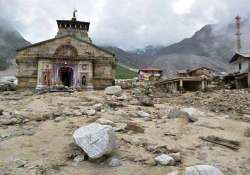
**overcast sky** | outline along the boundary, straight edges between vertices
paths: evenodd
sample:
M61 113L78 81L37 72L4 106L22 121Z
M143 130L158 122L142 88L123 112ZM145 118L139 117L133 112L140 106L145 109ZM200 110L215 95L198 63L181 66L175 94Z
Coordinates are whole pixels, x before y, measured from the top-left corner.
M11 22L27 40L33 43L48 39L54 37L57 31L56 19L71 19L74 7L78 10L77 19L81 21L87 21L91 22L90 27L90 36L95 44L104 45L112 45L127 49L143 48L148 45L167 45L181 40L185 37L189 37L203 26L207 24L215 23L224 24L234 22L234 17L238 14L245 18L250 15L250 0L0 0L0 13L1 17Z

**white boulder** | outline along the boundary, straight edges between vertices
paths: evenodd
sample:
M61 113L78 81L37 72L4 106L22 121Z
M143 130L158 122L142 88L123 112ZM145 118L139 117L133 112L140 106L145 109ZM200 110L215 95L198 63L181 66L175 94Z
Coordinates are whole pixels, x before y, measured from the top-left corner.
M122 92L122 90L121 86L110 86L106 88L105 87L105 92L104 90L105 94L109 95L113 95L120 96Z
M223 173L218 169L212 166L208 165L197 165L195 166L191 166L186 168L185 171L184 175L223 175Z
M198 109L191 107L187 107L189 108L183 108L180 110L186 112L191 116L198 117L206 115L203 113L205 112L203 112Z
M86 112L87 116L94 116L96 113L96 111L92 109L88 109Z
M116 142L116 137L114 132L111 126L106 125L102 125L98 123L93 123L86 126L80 128L75 131L74 130L73 136L75 141L77 145L83 149L84 151L90 158L95 159L102 157L103 155L111 153L116 147L115 140Z
M174 165L175 161L172 157L166 154L162 154L159 156L155 157L155 160L158 164L163 165Z
M137 113L136 111L137 116L143 118L151 117L150 116L150 114L146 112L142 111L138 111Z

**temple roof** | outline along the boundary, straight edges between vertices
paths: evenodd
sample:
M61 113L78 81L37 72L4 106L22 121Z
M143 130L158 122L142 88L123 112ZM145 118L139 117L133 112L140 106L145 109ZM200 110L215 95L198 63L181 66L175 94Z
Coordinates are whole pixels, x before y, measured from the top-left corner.
M76 21L72 20L57 20L57 24L59 29L62 28L70 28L75 29L84 30L88 31L89 29L89 27L90 23L88 22L77 21L76 19Z
M74 10L73 12L73 16L71 20L57 20L57 24L59 29L64 28L66 28L75 29L88 31L89 29L89 27L90 23L88 22L81 21L77 21L76 14L77 10Z
M67 37L71 37L81 42L83 42L100 50L115 57L115 54L109 51L107 51L107 50L95 45L96 44L93 44L90 42L80 39L73 35L66 35L59 37L50 39L36 43L28 45L28 46L23 47L16 50L17 52L20 51L24 50L25 49L33 47L44 44L48 42L49 42L59 39Z

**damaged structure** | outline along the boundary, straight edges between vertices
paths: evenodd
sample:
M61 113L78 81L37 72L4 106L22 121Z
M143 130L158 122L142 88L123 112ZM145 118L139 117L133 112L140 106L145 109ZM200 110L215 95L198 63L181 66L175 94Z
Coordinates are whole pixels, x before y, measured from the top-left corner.
M183 70L177 71L177 76L174 78L168 79L161 81L158 83L156 83L156 86L159 87L165 91L171 93L178 92L182 93L186 91L200 91L198 90L205 91L208 87L215 74L214 70L204 67L200 67L191 70L187 69L188 70Z
M199 76L195 77L178 77L171 79L164 80L156 84L157 87L159 87L165 91L171 93L179 92L181 93L187 91L196 91L201 90L203 91L207 89L209 83L209 79L208 79L204 76Z
M246 88L250 88L250 53L242 53L236 52L235 54L230 61L231 65L232 63L234 67L234 74L235 85L236 89Z
M162 72L163 72L161 69L157 68L143 68L145 69L140 69L138 73L138 80L141 81L158 81L160 80L162 76Z
M58 30L57 34L54 38L34 44L28 46L17 50L16 59L18 73L17 71L18 87L21 88L55 88L59 86L86 89L101 89L114 84L115 76L115 72L117 59L115 55L93 44L88 34L90 23L88 22L77 21L74 10L73 17L71 20L57 20Z
M197 68L189 70L190 69L181 70L177 71L177 77L189 77L200 76L204 76L209 79L212 79L215 75L215 71L212 69L205 67L201 67Z
M242 52L241 40L240 23L241 18L238 16L237 15L235 19L236 21L236 30L237 30L236 34L237 46L237 50L231 59L230 62L234 67L233 72L233 76L236 90L237 89L246 88L250 88L250 52Z

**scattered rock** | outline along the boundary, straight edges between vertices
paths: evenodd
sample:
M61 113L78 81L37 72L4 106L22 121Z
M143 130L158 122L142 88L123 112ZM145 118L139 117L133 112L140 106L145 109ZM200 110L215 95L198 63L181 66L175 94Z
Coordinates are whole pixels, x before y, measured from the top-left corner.
M104 155L111 153L116 147L116 137L114 132L111 126L98 124L99 123L93 123L86 126L84 126L76 130L73 135L76 144L82 148L90 158L95 159L102 157Z
M86 110L87 117L88 116L94 116L96 113L96 111L92 109L90 109Z
M170 156L166 154L162 154L159 156L155 157L155 160L158 164L163 165L174 165L175 163L174 157L173 159L171 156Z
M17 81L16 77L12 76L7 76L3 77L0 77L0 91L15 91L17 86Z
M155 166L157 164L154 158L150 158L146 160L145 163L147 165L151 166Z
M97 103L99 104L96 104L93 106L95 110L100 112L103 106L101 103Z
M110 121L112 120L103 119L105 118L101 118L96 121L96 122L100 124L105 125L115 126L114 122Z
M244 134L245 137L250 137L250 128L246 128L248 129L245 129Z
M150 114L146 112L142 111L138 111L137 113L136 111L137 116L143 118L149 118L150 116Z
M154 106L153 99L152 97L146 96L140 96L139 99L140 104L143 106Z
M108 165L111 167L117 167L122 165L121 159L120 161L119 159L115 157L111 157L108 161Z
M53 120L56 122L60 122L64 120L64 117L57 117Z
M172 153L168 155L171 156L175 161L176 162L181 162L181 153L180 152L176 153Z
M8 118L0 120L0 124L3 125L14 125L20 123L20 121L16 118Z
M144 133L144 128L138 124L133 122L129 122L129 124L128 122L125 128L126 130L130 130L135 132L138 133Z
M24 165L28 162L25 161L20 159L16 159L14 162L14 163L16 167L17 168L24 167Z
M84 155L77 155L73 160L73 161L72 165L75 166L79 166L80 162L84 161L86 159Z
M191 166L186 168L185 171L184 175L223 175L223 173L218 169L212 166L208 165L197 165L195 166Z
M183 118L188 120L190 122L194 122L198 120L198 119L195 118L189 115L190 114L186 112L181 110L176 109L169 112L171 113L168 114L168 118L171 119Z
M117 98L117 100L118 100L122 101L127 100L128 97L124 94L123 95Z
M105 89L104 93L108 95L113 95L120 96L122 92L122 90L121 86L110 86L106 88Z
M181 173L178 171L173 171L173 172L166 174L169 175L183 175L183 173Z

